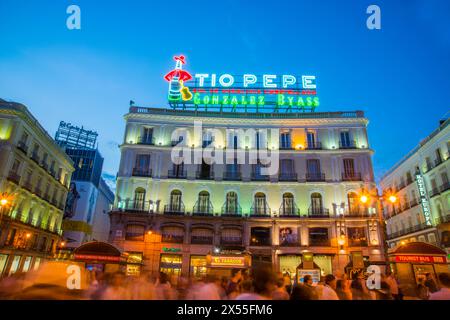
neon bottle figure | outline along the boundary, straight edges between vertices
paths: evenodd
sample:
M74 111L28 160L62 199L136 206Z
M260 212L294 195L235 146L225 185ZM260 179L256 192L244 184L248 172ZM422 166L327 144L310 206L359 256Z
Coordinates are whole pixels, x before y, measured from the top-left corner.
M182 66L185 62L185 56L177 56L173 58L176 62L175 69L170 72L164 77L169 83L169 90L168 97L169 101L181 101L182 99L181 88L182 90L182 85L179 81L187 81L193 78L187 71L182 70Z

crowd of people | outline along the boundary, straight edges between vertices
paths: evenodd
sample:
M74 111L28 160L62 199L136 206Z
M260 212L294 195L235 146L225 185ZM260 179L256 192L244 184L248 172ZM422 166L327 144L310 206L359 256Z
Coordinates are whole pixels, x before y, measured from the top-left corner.
M397 281L393 274L381 275L380 284L376 289L368 289L365 275L360 273L350 280L346 274L338 276L330 274L321 278L319 283L313 283L313 278L309 275L305 275L299 283L294 283L288 274L275 273L268 269L260 268L249 272L238 269L233 269L230 277L221 277L214 274L209 274L200 279L189 279L182 277L175 279L162 272L157 277L144 273L137 277L127 277L123 272L106 273L95 271L89 273L88 286L82 290L72 290L56 285L48 283L39 283L27 286L25 274L17 273L9 277L4 278L0 283L0 299L78 299L101 300L399 300L403 299L402 294ZM440 288L428 273L426 278L420 280L417 289L417 298L427 300L450 300L450 273L440 273L439 278Z

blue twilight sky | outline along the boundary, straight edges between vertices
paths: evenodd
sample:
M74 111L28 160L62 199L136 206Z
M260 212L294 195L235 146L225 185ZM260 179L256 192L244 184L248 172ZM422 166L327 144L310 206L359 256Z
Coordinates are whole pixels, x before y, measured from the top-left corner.
M316 74L321 105L318 111L364 110L369 120L369 139L375 152L374 167L378 177L432 131L450 108L450 1L424 0L285 1L228 0L220 1L171 1L15 0L0 0L0 98L25 103L53 137L61 119L99 132L99 149L105 158L104 172L115 176L120 158L118 145L122 140L124 128L123 116L127 111L130 98L141 106L164 107L168 84L161 77L173 67L172 55L180 53L187 55L189 70L193 73ZM67 30L66 25L66 9L72 3L81 7L81 30ZM366 26L366 9L372 3L381 7L381 30L368 30Z

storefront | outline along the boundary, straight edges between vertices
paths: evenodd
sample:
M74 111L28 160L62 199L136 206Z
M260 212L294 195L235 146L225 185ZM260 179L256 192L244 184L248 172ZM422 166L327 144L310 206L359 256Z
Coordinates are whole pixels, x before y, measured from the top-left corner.
M183 258L181 254L161 254L160 257L160 272L162 272L168 275L172 278L176 279L181 276L182 270L182 262Z
M191 255L190 258L190 276L194 278L203 278L206 276L207 272L207 256L205 255Z
M404 245L399 246L389 253L389 261L391 269L396 275L399 281L401 289L405 295L412 296L416 296L416 289L419 279L424 277L428 272L438 284L438 274L444 272L449 272L449 267L446 256L447 256L446 252L439 248L430 244L422 242L411 242Z
M125 252L126 260L126 275L129 276L139 276L141 273L143 265L143 253L141 252Z
M302 263L302 256L298 254L292 255L287 254L278 256L279 262L279 271L284 274L287 273L290 275L292 280L295 281L298 266ZM313 254L312 258L315 265L319 270L320 276L324 276L328 274L333 274L332 269L333 270L332 266L333 256L331 255L317 254Z
M109 273L119 271L125 271L126 259L127 258L126 254L122 254L117 248L108 243L93 241L84 244L77 248L73 252L73 260L77 262L82 262L87 270L92 271L99 271Z
M206 256L206 265L208 274L214 274L220 277L231 277L231 269L239 269L246 270L251 267L252 259L249 254L223 255L212 255L210 254Z

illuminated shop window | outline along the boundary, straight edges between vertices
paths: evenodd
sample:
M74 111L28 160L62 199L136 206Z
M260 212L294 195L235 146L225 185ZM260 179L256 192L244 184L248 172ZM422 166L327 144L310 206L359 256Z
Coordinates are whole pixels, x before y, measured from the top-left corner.
M207 271L206 264L206 256L191 256L190 259L190 274L194 277L198 278L202 278L206 275Z
M13 260L9 273L9 275L11 275L17 272L18 268L19 268L20 262L22 256L21 255L18 255L14 256Z
M34 263L33 270L37 270L39 267L41 262L41 258L37 257L36 256Z
M4 270L6 266L6 264L8 260L8 255L4 254L0 254L0 275L2 275Z
M29 271L31 264L32 256L27 256L25 259L24 264L22 270L22 272L26 272Z

